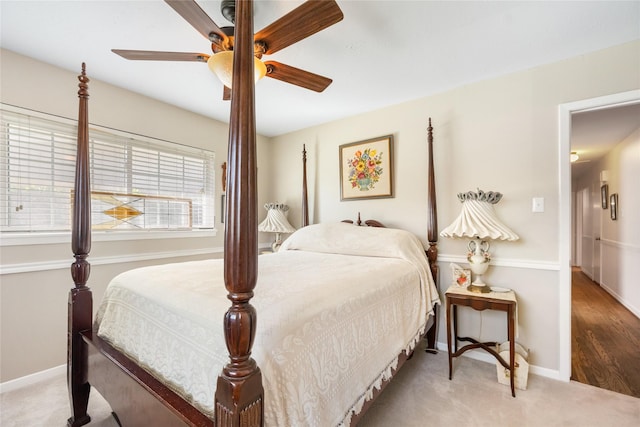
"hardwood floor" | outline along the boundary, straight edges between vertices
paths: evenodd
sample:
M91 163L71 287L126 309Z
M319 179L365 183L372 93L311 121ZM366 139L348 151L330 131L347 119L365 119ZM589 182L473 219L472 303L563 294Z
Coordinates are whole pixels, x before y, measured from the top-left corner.
M572 268L572 379L584 383L632 396L640 397L640 320L582 272L579 268Z

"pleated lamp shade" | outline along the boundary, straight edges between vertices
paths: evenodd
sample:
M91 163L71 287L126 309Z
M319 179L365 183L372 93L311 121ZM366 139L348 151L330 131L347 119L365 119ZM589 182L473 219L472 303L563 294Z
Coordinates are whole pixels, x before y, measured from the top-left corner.
M444 237L463 237L515 241L520 237L511 230L499 220L493 207L502 197L502 193L490 192L486 193L480 190L477 192L458 193L458 197L462 204L462 209L460 214L455 221L439 234Z
M297 230L288 222L285 214L289 208L286 204L270 203L264 205L264 206L267 211L267 217L258 225L258 230L262 232L267 232L276 233L276 239L272 246L273 251L276 253L282 243L280 233L292 233Z

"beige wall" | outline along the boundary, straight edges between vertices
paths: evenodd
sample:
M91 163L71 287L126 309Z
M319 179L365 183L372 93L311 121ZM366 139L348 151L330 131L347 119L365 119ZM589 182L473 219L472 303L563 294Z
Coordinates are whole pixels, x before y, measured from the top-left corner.
M4 235L0 251L2 266L0 290L0 383L63 364L66 360L66 302L68 291L73 285L68 268L73 261L69 238L63 238L61 243L31 245L29 240L8 246ZM87 73L90 79L89 121L94 124L216 151L217 212L218 217L221 189L221 164L227 159L228 125L92 79L91 64L87 64ZM107 281L121 271L138 266L167 262L221 256L225 228L217 217L215 237L181 238L145 240L102 241L95 231L91 255L92 270L89 285L93 289L95 305L101 300ZM1 50L0 67L0 102L73 119L78 115L78 76L80 68L72 73L5 50ZM259 205L271 200L269 181L270 146L264 137L258 136ZM271 236L261 234L261 241L268 245ZM261 210L258 218L263 219L267 212Z
M434 151L439 230L449 225L459 213L458 192L480 189L503 192L504 198L495 208L499 217L521 237L518 242L494 242L492 248L494 262L484 279L491 285L513 288L517 293L519 304L519 341L531 349L531 362L542 373L554 376L560 368L560 341L559 326L569 309L558 304L561 285L559 243L560 224L559 141L558 108L561 104L640 88L640 42L634 42L498 78L467 85L442 93L365 114L273 138L273 155L281 167L274 170L275 198L296 194L296 185L290 180L287 165L294 161L302 144L306 142L309 152L310 182L313 222L355 218L359 211L364 219L375 218L389 225L409 229L426 241L426 208L427 162L426 129L429 116L433 120L435 143ZM338 145L393 133L395 140L395 197L390 199L340 202ZM503 315L489 312L464 312L462 329L488 340L506 340ZM444 290L450 280L449 261L465 264L466 240L440 238L441 283ZM544 197L545 213L531 213L532 197ZM443 322L438 340L446 342Z

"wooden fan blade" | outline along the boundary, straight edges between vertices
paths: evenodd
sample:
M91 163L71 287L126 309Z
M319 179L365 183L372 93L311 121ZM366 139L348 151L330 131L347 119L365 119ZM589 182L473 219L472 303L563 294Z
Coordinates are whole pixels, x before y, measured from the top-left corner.
M188 61L205 62L205 64L211 55L200 53L174 52L155 51L133 50L128 50L112 49L112 52L117 54L126 59L133 60L143 60L166 61Z
M227 101L231 99L231 90L229 87L225 86L223 88L223 100Z
M164 1L179 14L192 26L207 39L213 42L211 38L212 33L217 35L222 40L226 40L227 37L224 33L202 8L193 0L166 0Z
M255 36L256 42L262 42L266 44L266 54L272 54L322 30L342 20L343 14L337 3L333 0L309 0L289 13L258 32Z
M290 66L274 61L266 61L265 64L267 67L267 72L266 76L308 89L318 92L322 92L332 83L332 79Z

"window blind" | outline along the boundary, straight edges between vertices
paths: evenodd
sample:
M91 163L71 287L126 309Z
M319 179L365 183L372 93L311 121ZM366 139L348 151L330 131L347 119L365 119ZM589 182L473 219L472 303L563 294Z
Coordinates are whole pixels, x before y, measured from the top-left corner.
M150 138L92 126L89 131L89 141L92 201L92 229L129 230L205 229L215 227L215 201L215 156L213 152ZM0 215L1 231L53 231L70 230L76 153L77 124L70 120L42 117L3 108L1 112L1 146L0 169L2 184Z

